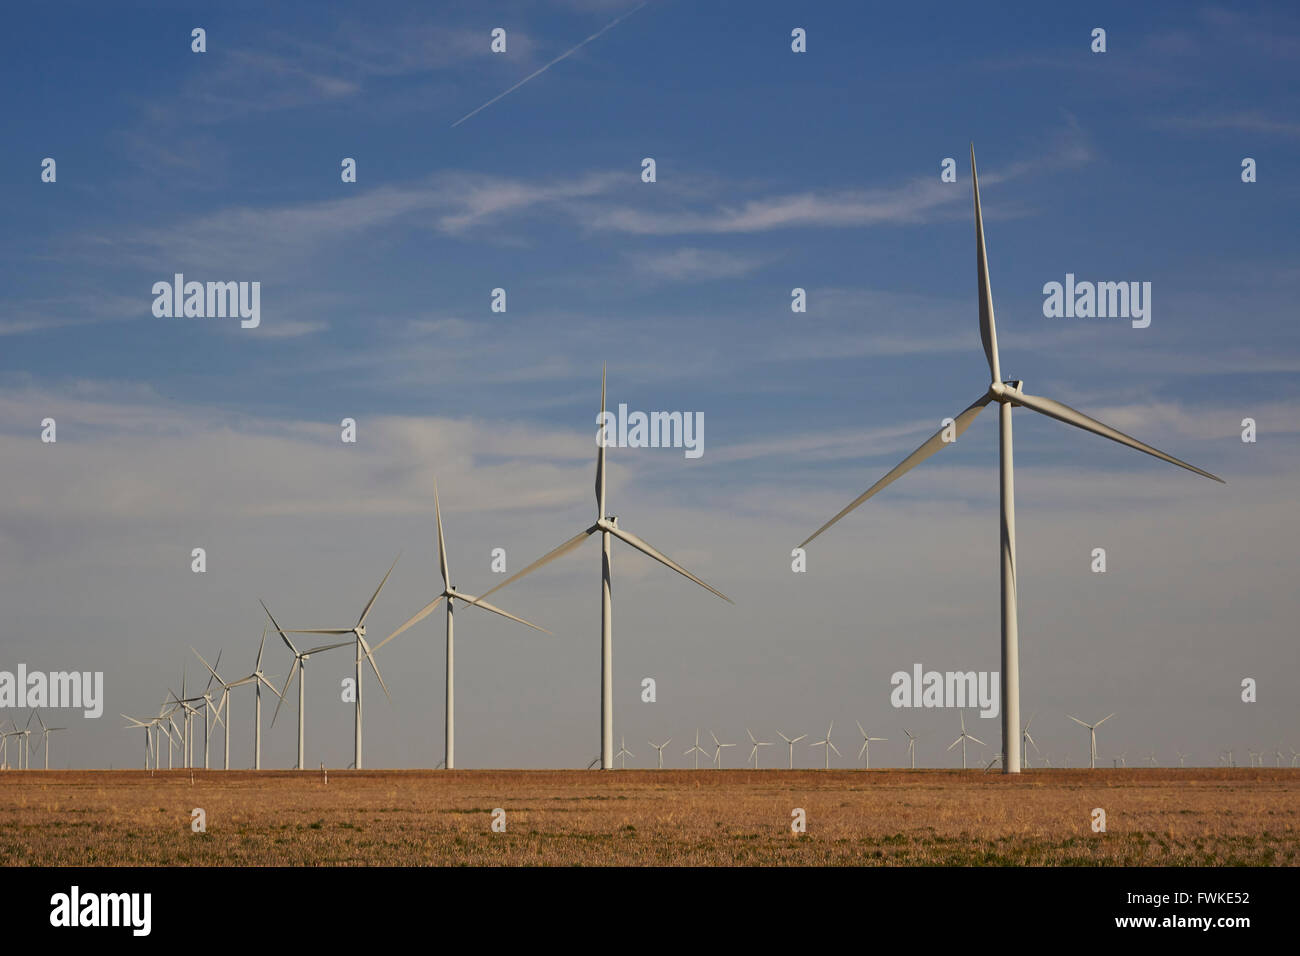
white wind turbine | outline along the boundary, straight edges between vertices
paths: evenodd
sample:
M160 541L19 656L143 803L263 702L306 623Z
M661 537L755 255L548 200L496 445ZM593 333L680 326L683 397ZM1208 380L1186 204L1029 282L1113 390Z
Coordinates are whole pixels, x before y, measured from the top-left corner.
M46 727L37 711L36 716L42 735L42 741L44 745L44 769L49 770L49 737L51 733L68 729L65 727Z
M800 735L794 738L787 738L782 732L778 731L778 735L788 744L789 750L789 756L788 769L793 769L793 750L794 744L806 738L806 734Z
M1029 727L1035 715L1031 714L1030 718L1026 722L1022 731L1022 766L1027 769L1029 766L1028 754L1030 745L1036 751L1041 753L1036 743L1029 732Z
M837 756L842 756L831 740L831 733L833 729L833 720L828 727L828 731L825 739L813 743L809 746L816 747L821 746L825 748L825 762L824 769L829 769L829 752L834 751Z
M689 756L695 753L695 765L694 769L699 770L699 757L702 755L707 756L707 752L700 747L699 740L699 730L697 729L695 733L695 743L692 748L686 751L684 755Z
M8 770L7 755L8 741L9 733L3 729L3 722L0 722L0 770Z
M721 755L724 748L737 746L732 743L721 743L718 739L711 731L710 734L715 744L715 750L713 758L713 762L716 769L721 769Z
M151 730L154 725L154 721L142 721L124 714L120 715L130 722L130 726L123 729L143 729L145 732L145 756L144 769L149 771L152 748L152 734ZM154 757L154 767L158 763Z
M192 646L192 651L221 687L222 691L220 700L216 707L215 712L220 720L223 730L224 761L223 769L230 770L230 743L231 729L229 725L231 718L231 709L229 705L230 691L236 684L228 683L223 680L214 666L208 664ZM211 708L211 695L205 695ZM219 666L221 653L217 654L217 666Z
M746 727L746 732L750 739L752 744L751 754L745 763L753 762L755 771L758 769L758 765L759 747L772 745L771 742L766 742L758 741Z
M602 384L601 413L597 420L597 464L595 488L598 510L597 520L594 524L485 593L485 597L575 549L590 535L600 532L602 544L602 644L601 727L601 769L611 769L613 757L612 639L611 555L612 539L616 538L680 574L729 603L735 604L728 597L661 553L641 538L619 527L617 517L607 514L605 449L610 437L608 432L609 422L605 408L606 376L602 369ZM481 597L469 603L481 603Z
M888 738L873 737L869 736L858 721L857 723L858 728L863 738L863 744L859 754L859 759L865 758L864 768L869 769L869 742L886 741Z
M961 713L961 732L958 738L954 740L947 750L951 751L960 743L962 751L962 770L967 769L966 754L966 741L969 740L981 745L985 745L985 743L967 732L964 726L964 712ZM1004 768L1005 766L1005 756L1004 758Z
M624 738L620 738L620 747L618 752L615 756L615 759L621 759L621 765L620 769L626 769L626 757L635 757L632 753L626 749Z
M374 660L372 650L365 639L366 631L365 622L398 559L400 553L386 573L354 626L345 628L288 629L287 633L326 635L353 635L356 649L355 660L354 758L353 769L362 770L362 685L363 663L368 661L387 698L391 701L391 697Z
M1152 766L1159 766L1158 761L1153 752L1152 752L1147 755L1146 759L1149 761Z
M231 682L227 687L232 688L252 683L255 689L255 729L254 770L261 770L261 740L262 736L261 721L261 690L263 685L278 697L280 693L262 671L262 662L266 633L266 628L264 628L254 671L246 677Z
M469 594L457 591L450 582L449 568L438 499L436 478L434 488L439 564L444 589L434 599L375 647L376 652L393 639L428 616L440 602L446 599L446 609L445 726L445 752L444 765L446 769L454 769L454 606L458 600L494 613L548 634L546 629L505 611Z
M908 739L908 756L910 760L910 769L916 769L915 760L915 745L916 737L904 728L904 732Z
M1096 728L1115 715L1113 713L1094 724L1090 725L1071 715L1067 715L1071 720L1090 730L1090 769L1095 769L1095 764L1097 755L1096 738Z
M671 737L661 744L656 744L648 741L649 745L657 751L658 759L658 769L663 769L663 750L671 742L672 738Z
M344 641L317 646L301 652L278 624L264 602L260 601L271 623L293 656L289 674L273 714L272 728L295 676L299 675L298 718L297 758L296 770L305 770L305 674L306 664L312 655L349 645L352 641Z
M1185 766L1185 759L1187 755L1180 751L1175 751L1178 758L1180 768Z
M1004 773L1020 773L1018 632L1012 434L1012 408L1020 406L1114 441L1222 483L1220 478L1160 451L1055 400L1022 392L1022 380L1002 380L986 253L978 182L972 143L971 158L976 232L979 321L983 348L991 376L988 390L899 464L799 545L803 548L855 508L961 435L986 405L996 402L999 407L1001 494L1001 661L1002 725Z

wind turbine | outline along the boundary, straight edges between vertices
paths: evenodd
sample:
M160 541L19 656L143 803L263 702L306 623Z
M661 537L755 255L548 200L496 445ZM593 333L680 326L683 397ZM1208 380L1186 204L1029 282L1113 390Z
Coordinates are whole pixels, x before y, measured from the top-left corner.
M759 747L772 745L771 742L766 742L758 741L746 727L746 732L750 739L752 744L751 754L747 760L747 764L752 761L754 765L754 769L758 770L758 763Z
M232 688L252 683L255 688L255 753L254 770L260 770L261 752L261 692L262 686L266 687L279 698L280 693L262 671L262 662L267 628L264 627L254 671L246 677L231 682L227 688Z
M600 532L602 544L602 653L601 720L601 769L611 769L613 757L612 642L612 576L611 555L612 539L616 538L680 574L729 603L735 604L728 597L661 553L643 539L619 527L617 516L607 515L605 452L609 439L609 422L605 408L606 376L603 367L602 382L601 412L597 419L597 464L595 488L598 510L597 520L594 524L485 593L485 597L575 549L590 535ZM469 603L481 603L481 597Z
M300 651L278 624L264 602L259 600L272 624L294 657L284 688L280 692L271 727L273 727L280 708L295 676L299 675L297 764L296 769L305 770L305 670L308 659L313 655L348 645L352 641L345 641L327 644Z
M1115 715L1113 713L1094 724L1090 725L1071 715L1067 715L1071 720L1090 730L1090 769L1095 769L1095 764L1097 755L1096 738L1096 728Z
M145 749L145 770L150 770L150 760L152 745L151 728L155 721L142 721L124 714L120 715L130 722L130 726L124 729L135 729L139 728L145 731L146 748ZM157 762L155 756L154 763L156 769Z
M1179 766L1180 768L1185 766L1185 759L1187 755L1180 751L1175 751L1179 761Z
M662 744L656 744L648 741L649 745L657 751L658 757L658 769L663 769L663 749L670 743L672 738L671 737Z
M35 715L35 709L30 710L28 719L24 727L20 732L22 738L23 758L24 769L30 770L30 739L32 732L30 725L32 720Z
M1117 759L1121 767L1126 767L1126 752L1122 752Z
M1029 733L1029 727L1035 715L1031 714L1030 718L1026 722L1022 731L1022 765L1025 769L1029 767L1028 752L1028 745L1032 746L1034 750L1040 752L1035 741Z
M58 731L66 730L66 727L46 727L37 711L36 718L41 730L44 747L44 769L49 770L49 737L51 733Z
M716 769L721 769L721 754L723 749L736 746L734 743L721 743L711 731L710 734L715 744L715 750L713 760Z
M789 745L789 758L788 769L793 769L793 750L794 744L806 738L806 734L800 735L792 739L785 736L782 732L778 731L778 735Z
M961 713L961 732L958 738L954 740L947 750L951 751L960 743L962 750L962 770L967 769L966 756L966 742L968 739L980 745L985 745L985 743L967 732L964 726L964 712ZM1004 757L1004 767L1006 762Z
M446 599L446 644L445 743L445 753L444 764L446 769L454 769L454 606L457 599L548 634L549 631L473 596L456 590L451 584L436 482L435 478L434 484L435 510L438 539L438 552L440 571L444 587L441 593L394 632L374 647L376 652L390 641L428 616L442 600Z
M870 737L858 721L857 725L863 737L863 744L859 754L859 759L865 758L864 769L869 769L869 743L875 741L886 741L887 738Z
M224 709L224 716L221 720L223 730L224 762L223 766L226 771L230 769L229 757L230 753L230 730L229 723L231 716L231 709L229 705L230 690L238 684L225 682L214 667L208 664L192 646L192 651L222 688L221 698L215 712L220 716ZM220 651L217 657L217 665L220 664Z
M622 763L620 769L626 769L626 758L635 756L631 752L626 749L624 738L620 738L620 748L618 752L615 756L615 759L621 759Z
M1153 752L1150 752L1146 758L1152 766L1159 766L1158 761Z
M829 752L834 751L838 756L842 756L831 740L831 733L833 729L833 720L828 727L828 731L824 740L810 744L813 747L821 746L825 748L825 764L824 769L829 769Z
M9 732L3 730L3 723L0 721L0 770L8 770L7 757L7 752Z
M697 727L695 734L695 743L692 748L686 751L684 755L689 756L693 753L695 754L695 769L699 770L699 759L700 755L707 756L707 752L702 749L699 744L699 732Z
M916 769L915 762L915 743L916 737L909 732L908 730L904 729L904 732L908 739L908 756L910 760L911 769Z
M400 553L386 573L354 626L346 628L291 629L285 633L328 635L338 635L353 634L356 647L355 664L354 769L362 770L362 684L363 662L367 660L391 704L391 697L374 660L372 650L365 640L366 631L365 622L399 557Z
M1160 451L1055 400L1024 393L1021 380L1002 380L978 182L972 143L971 158L975 216L979 321L983 348L992 380L986 392L877 482L799 545L805 546L876 493L960 436L988 404L995 402L999 405L1001 518L1001 637L1003 773L1020 773L1018 635L1012 425L1012 408L1020 406L1111 440L1222 483L1220 478Z

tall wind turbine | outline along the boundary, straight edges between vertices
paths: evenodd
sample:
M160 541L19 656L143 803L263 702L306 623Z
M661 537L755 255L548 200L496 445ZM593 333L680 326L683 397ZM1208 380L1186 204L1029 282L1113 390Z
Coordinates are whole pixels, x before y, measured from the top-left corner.
M345 641L327 644L311 648L305 651L299 651L282 628L278 624L264 602L260 601L272 625L294 657L288 676L273 715L272 727L273 727L284 698L293 682L295 675L299 675L297 764L296 769L305 770L305 670L308 659L313 655L348 645L351 641Z
M793 769L793 750L794 744L806 738L806 734L800 735L794 738L787 738L782 732L778 731L778 735L788 744L789 750L789 756L788 769Z
M235 684L225 682L218 673L214 666L208 664L192 646L192 651L222 688L221 698L214 711L220 719L223 729L224 761L223 769L229 770L230 742L231 729L229 725L231 718L231 710L229 706L230 691ZM221 653L217 654L217 666L219 666ZM211 706L211 699L209 695L209 706ZM220 716L224 710L224 717Z
M394 632L374 647L376 652L393 639L428 616L442 600L446 599L445 736L445 752L444 765L446 769L454 769L454 609L457 599L548 634L549 631L473 596L456 590L450 582L449 568L441 518L436 479L434 483L435 510L438 539L438 557L443 586L442 592Z
M661 744L656 744L648 741L649 745L657 751L658 759L658 769L663 769L663 750L671 742L672 738L671 737Z
M602 614L601 769L611 769L613 758L612 639L611 554L612 539L616 538L680 574L729 603L735 604L728 597L661 553L641 538L619 527L617 516L607 515L605 450L610 438L608 417L605 409L606 375L602 368L601 412L597 419L597 464L595 488L598 510L597 520L594 524L487 592L485 597L575 549L590 535L600 531L602 546ZM480 597L469 603L482 602Z
M831 733L833 729L833 720L828 727L828 731L825 739L811 744L814 748L820 746L825 747L825 762L824 769L829 769L829 752L834 751L838 756L842 756L831 740Z
M915 770L915 745L916 737L904 728L904 732L908 739L908 756L910 760L910 765L911 769Z
M327 635L340 635L351 634L356 645L355 665L354 768L358 770L362 769L362 677L364 661L368 661L386 696L391 704L391 697L373 658L373 651L365 640L366 631L365 622L400 555L400 553L386 573L354 626L347 628L292 629L284 633Z
M876 741L884 741L888 738L871 737L863 728L859 721L857 725L863 739L863 744L859 754L859 759L865 758L864 769L869 769L869 743Z
M700 747L699 740L699 731L697 727L695 738L695 743L692 748L686 751L684 755L689 756L695 754L695 769L699 770L699 757L702 755L707 756L707 752Z
M1021 380L1002 379L986 253L979 189L972 143L971 158L975 213L979 319L982 343L991 378L988 390L899 464L799 545L801 549L876 493L960 436L985 406L996 401L999 407L1001 495L1001 638L1003 773L1017 773L1021 770L1019 695L1019 672L1012 427L1012 408L1020 406L1114 441L1222 483L1220 478L1160 451L1055 400L1024 393Z
M749 757L747 763L752 761L754 765L754 769L758 770L758 765L759 747L772 745L771 742L766 742L758 741L746 727L746 732L750 739L753 746Z
M713 762L716 769L722 769L721 764L722 749L737 746L733 743L722 743L711 731L710 734L715 744L715 750L713 758Z
M967 769L966 754L966 741L969 740L981 745L985 745L985 743L967 732L964 726L964 711L961 714L961 732L958 738L946 749L950 751L960 743L962 750L962 770ZM1004 759L1005 766L1005 755Z
M1090 725L1071 715L1067 715L1071 720L1090 730L1090 769L1095 769L1095 764L1097 755L1096 738L1096 728L1109 719L1114 716L1114 712L1101 719L1095 724Z
M231 682L227 687L232 688L252 683L255 689L255 728L254 769L260 771L262 730L261 721L261 692L262 686L266 687L279 698L280 693L262 671L262 663L266 634L266 628L264 628L254 671L246 677ZM215 677L217 672L213 671Z

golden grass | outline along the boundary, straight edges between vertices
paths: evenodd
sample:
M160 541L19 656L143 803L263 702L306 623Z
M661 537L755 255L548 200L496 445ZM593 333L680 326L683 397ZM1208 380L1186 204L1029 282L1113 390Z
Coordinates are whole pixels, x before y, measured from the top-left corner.
M1017 778L976 771L498 771L334 771L324 784L319 772L220 772L188 771L40 771L0 773L0 865L813 865L932 864L987 865L1295 865L1300 862L1300 769L1154 769L1030 770ZM807 835L790 833L791 810L799 806L807 812ZM498 806L506 810L507 832L491 832L490 813ZM191 809L206 809L207 833L191 833ZM1106 809L1107 833L1091 832L1092 808Z

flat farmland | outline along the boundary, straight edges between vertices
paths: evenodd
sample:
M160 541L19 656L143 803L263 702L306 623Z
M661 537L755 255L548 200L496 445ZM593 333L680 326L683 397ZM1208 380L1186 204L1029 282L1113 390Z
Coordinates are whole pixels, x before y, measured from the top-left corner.
M0 865L716 865L1297 865L1300 861L1300 768L1133 769L1030 770L1015 778L977 771L887 770L368 771L296 772L191 771L9 771L0 773ZM806 834L791 833L792 811L806 814ZM1093 808L1105 810L1106 833L1092 832ZM193 809L206 813L206 832L192 832ZM505 810L505 832L492 831L493 810Z

